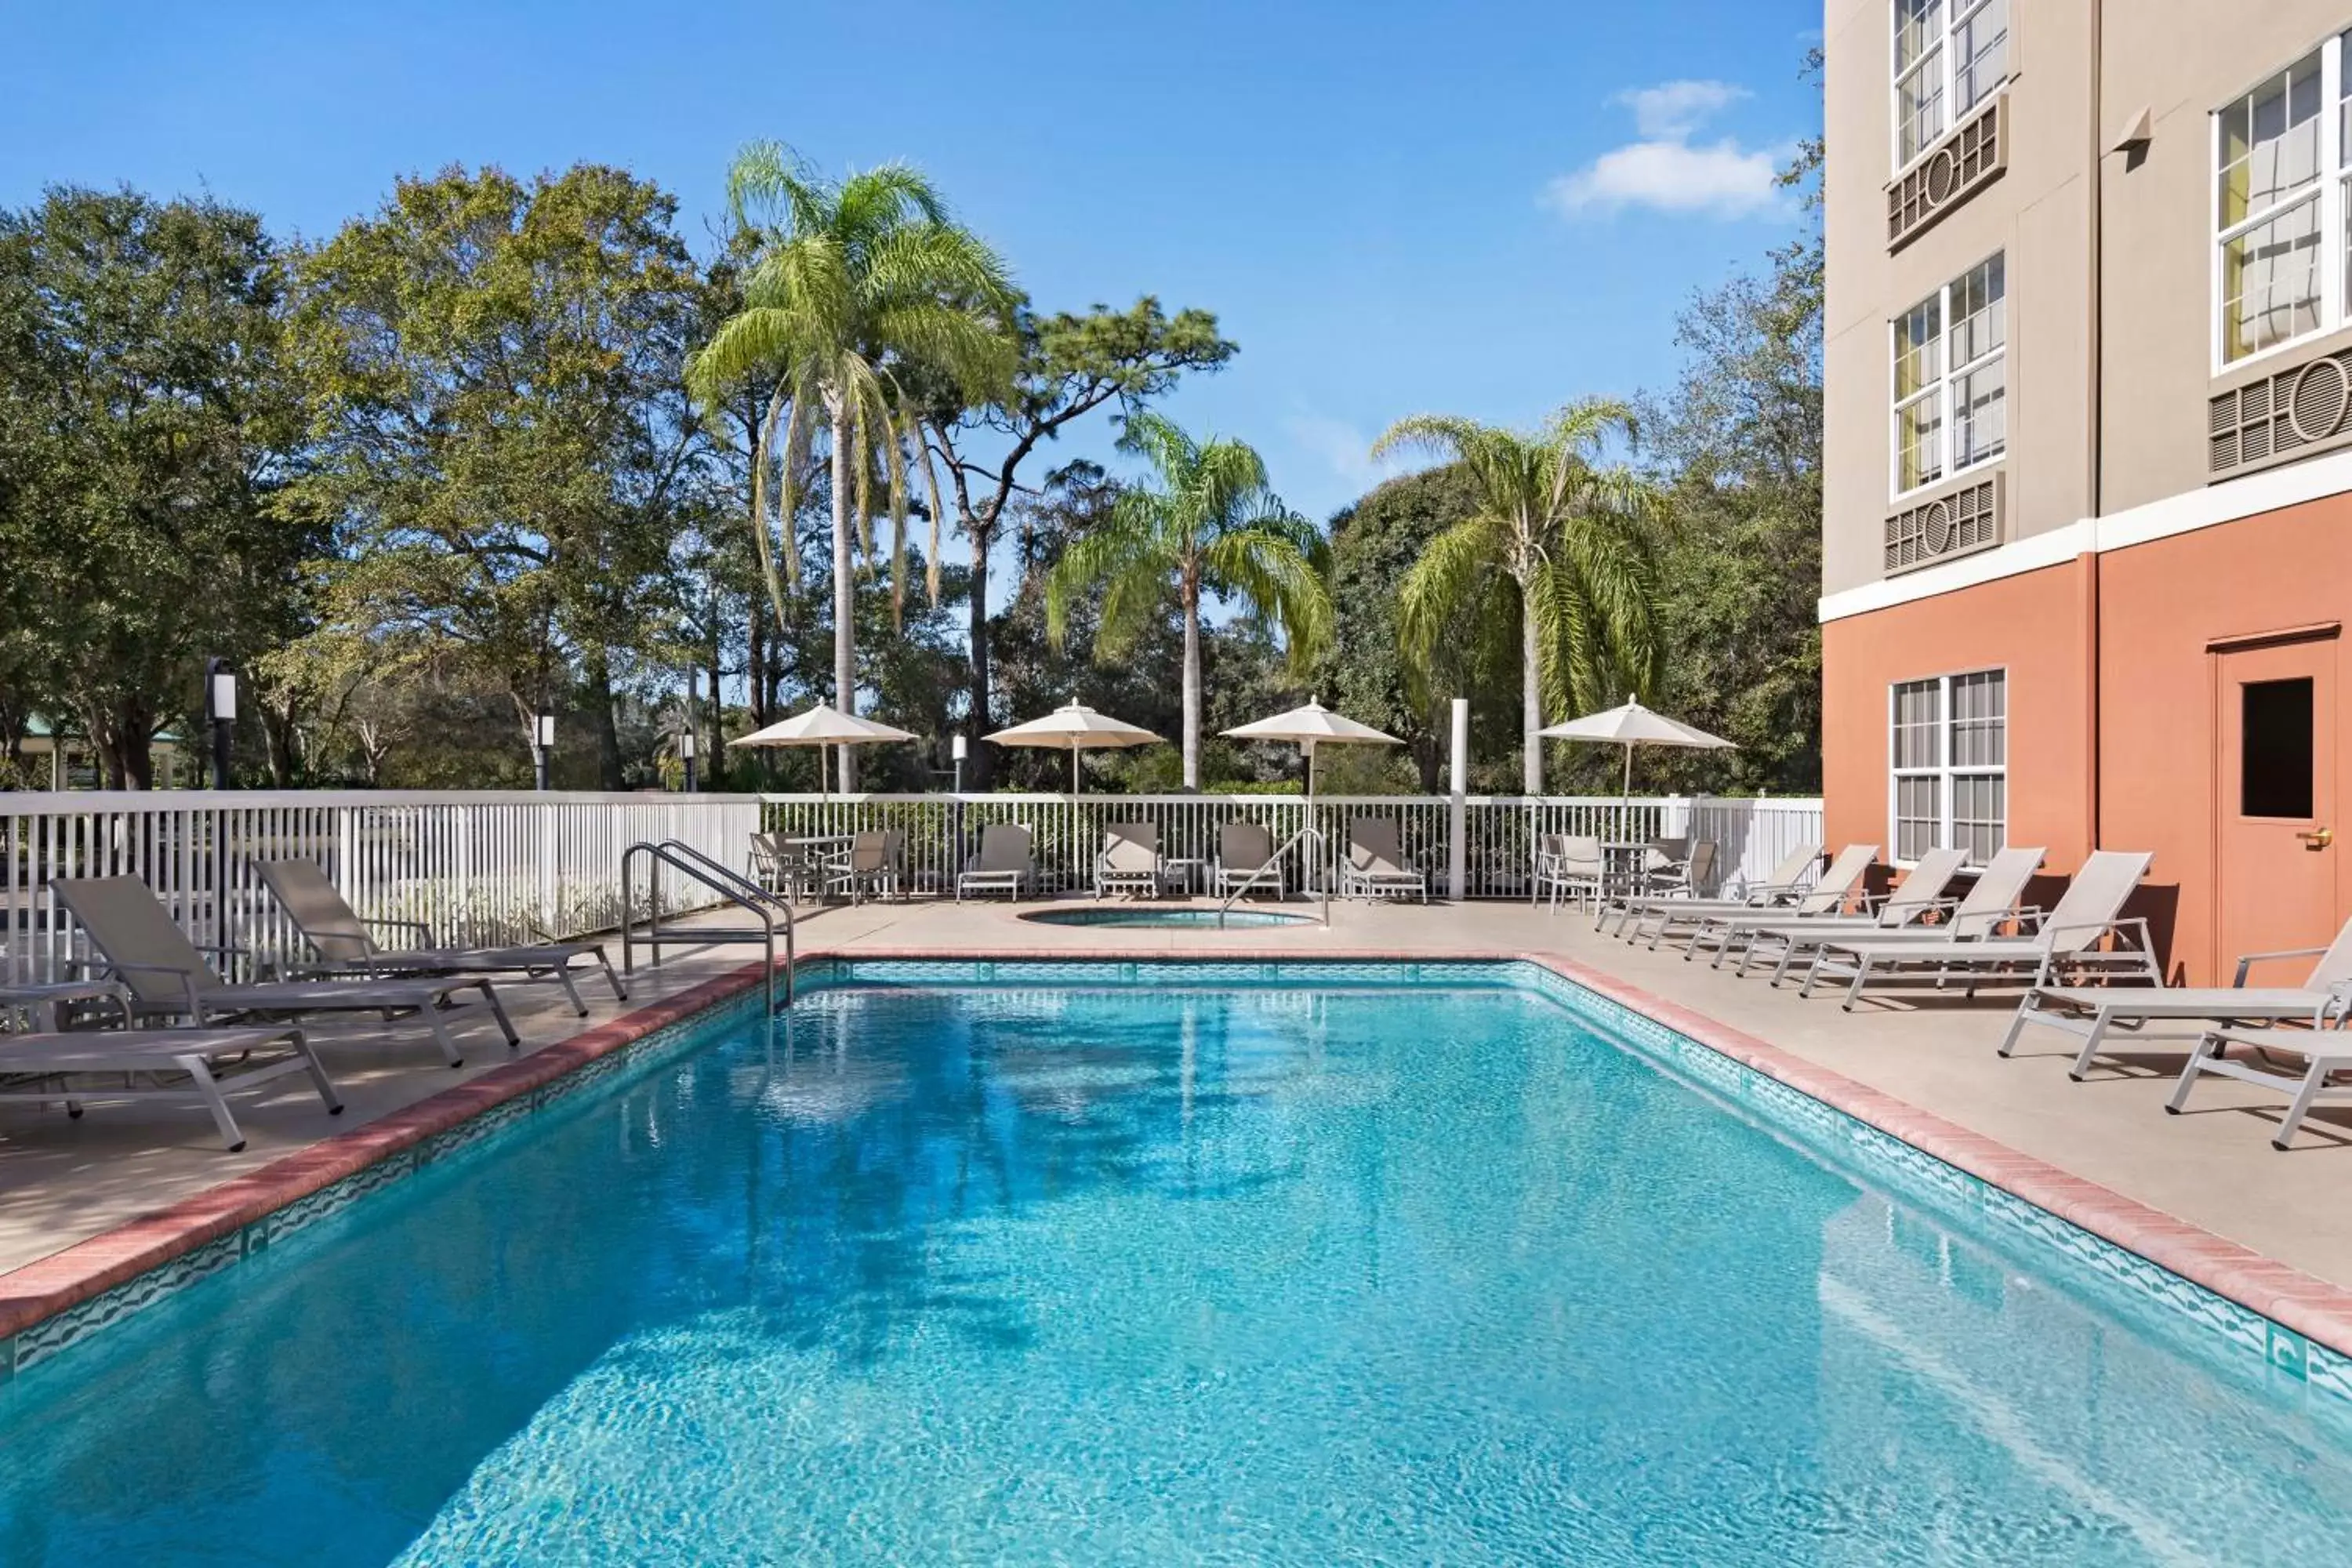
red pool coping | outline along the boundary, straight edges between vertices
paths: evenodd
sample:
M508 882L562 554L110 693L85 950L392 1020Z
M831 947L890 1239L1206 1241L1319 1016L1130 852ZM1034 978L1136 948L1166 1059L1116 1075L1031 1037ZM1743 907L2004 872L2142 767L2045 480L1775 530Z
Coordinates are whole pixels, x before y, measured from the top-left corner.
M1662 1025L2335 1352L2352 1357L2352 1292L1773 1047L1752 1036L1567 958L1514 951L1410 952L1359 948L1283 952L1230 947L1096 951L1030 948L815 950L800 957L803 966L827 962L1158 962L1174 960L1233 963L1525 963L1538 966ZM755 962L542 1048L362 1126L352 1129L0 1276L0 1341L56 1316L493 1108L522 1096L758 984L761 966Z

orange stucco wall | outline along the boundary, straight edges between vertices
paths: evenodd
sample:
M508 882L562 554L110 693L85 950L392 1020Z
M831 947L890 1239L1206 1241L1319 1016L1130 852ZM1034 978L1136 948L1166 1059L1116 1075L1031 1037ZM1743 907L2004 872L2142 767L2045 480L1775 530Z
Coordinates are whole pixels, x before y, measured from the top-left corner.
M1824 788L1829 841L1888 841L1888 687L1892 682L1997 666L2009 669L2009 842L2047 845L2051 871L2071 872L2097 837L2098 847L2152 851L2149 907L2178 978L2226 983L2234 955L2221 953L2214 875L2214 643L2352 619L2352 495L2335 496L1824 625ZM2352 723L2338 721L2339 809L2352 814ZM2093 736L2099 751L2095 782L2088 764Z

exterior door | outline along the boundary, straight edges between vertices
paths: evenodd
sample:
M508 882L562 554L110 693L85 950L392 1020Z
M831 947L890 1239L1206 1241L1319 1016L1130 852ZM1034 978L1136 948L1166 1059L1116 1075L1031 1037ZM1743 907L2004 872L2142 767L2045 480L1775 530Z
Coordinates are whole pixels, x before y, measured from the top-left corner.
M2335 844L2336 821L2336 638L2330 637L2219 653L2215 731L2220 741L2217 785L2217 982L2226 984L2242 953L2326 944L2339 923L2336 869L2345 851ZM2294 984L2299 978L2294 963L2257 968L2251 983Z

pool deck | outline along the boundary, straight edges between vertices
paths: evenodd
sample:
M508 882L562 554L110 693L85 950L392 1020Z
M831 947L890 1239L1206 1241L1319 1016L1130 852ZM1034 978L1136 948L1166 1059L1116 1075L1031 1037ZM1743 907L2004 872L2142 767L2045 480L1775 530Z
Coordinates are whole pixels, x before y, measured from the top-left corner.
M1335 957L1538 956L1695 1036L2343 1350L2352 1346L2352 1111L2315 1111L2289 1154L2270 1146L2284 1100L2211 1079L2184 1117L2162 1114L2181 1054L2159 1042L2076 1085L2066 1079L2068 1037L2035 1030L2007 1062L1994 1054L2014 995L1873 1005L1848 1016L1826 994L1812 998L1595 935L1587 918L1506 904L1332 906L1333 924L1237 931L1055 928L1022 921L1004 905L917 902L812 910L799 923L802 956L1074 955ZM249 1141L242 1154L225 1153L201 1110L170 1103L102 1106L78 1121L23 1105L0 1106L0 1334L20 1327L36 1300L86 1296L169 1252L175 1230L209 1236L595 1055L614 1049L738 984L751 949L732 945L675 955L661 970L638 969L628 1004L583 980L592 1016L577 1019L550 986L502 986L525 1046L511 1058L483 1016L464 1020L465 1068L446 1068L421 1031L372 1021L331 1021L312 1031L349 1109L331 1120L300 1078L232 1103Z

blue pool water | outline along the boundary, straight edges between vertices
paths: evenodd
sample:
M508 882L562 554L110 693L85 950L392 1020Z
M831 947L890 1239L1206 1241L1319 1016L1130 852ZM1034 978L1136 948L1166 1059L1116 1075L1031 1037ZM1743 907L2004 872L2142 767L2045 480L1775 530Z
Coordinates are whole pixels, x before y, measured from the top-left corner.
M2074 1283L1977 1245L1872 1192L1608 1043L1556 1003L1515 988L1217 989L1163 979L1134 989L849 988L805 994L789 1026L738 1025L635 1083L555 1111L349 1209L0 1388L0 1562L21 1563L2062 1563L2352 1561L2352 1462L2326 1415L2078 1293Z
M1157 908L1147 905L1115 905L1105 907L1055 909L1028 913L1020 918L1034 923L1087 928L1150 929L1241 929L1290 926L1306 923L1307 917L1299 914L1235 909L1224 912L1221 921L1218 910L1194 907Z

